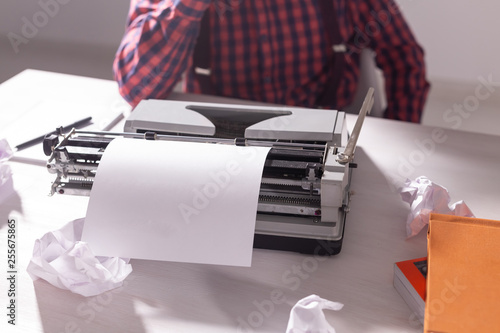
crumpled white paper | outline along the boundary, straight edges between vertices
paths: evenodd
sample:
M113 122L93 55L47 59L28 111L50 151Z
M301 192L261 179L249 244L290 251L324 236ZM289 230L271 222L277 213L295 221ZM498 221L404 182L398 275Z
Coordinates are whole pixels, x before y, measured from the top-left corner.
M6 161L13 155L13 152L9 144L5 138L1 138L3 139L0 139L0 186L7 182L8 178L9 180L12 174L10 166L4 163Z
M84 223L84 219L78 219L67 224L60 229L47 233L35 242L32 259L26 269L33 280L40 278L59 288L68 290L84 296L93 296L121 286L124 279L131 273L132 268L127 259L115 257L95 257L87 243L80 241Z
M336 333L335 329L328 322L323 312L324 309L339 311L343 308L343 304L341 303L330 301L313 294L298 301L294 306L291 311L286 333L310 333L314 332L329 333Z
M430 213L436 213L468 217L474 217L472 212L463 200L450 205L450 197L447 189L433 182L424 176L420 176L413 181L407 179L404 185L400 190L403 201L408 202L411 206L406 225L408 238L417 235L429 222Z

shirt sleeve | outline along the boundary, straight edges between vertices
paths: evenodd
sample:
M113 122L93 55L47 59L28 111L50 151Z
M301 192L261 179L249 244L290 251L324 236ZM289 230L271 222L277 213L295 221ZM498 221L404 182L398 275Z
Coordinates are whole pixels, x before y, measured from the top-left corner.
M416 40L396 3L392 0L366 0L359 1L357 10L359 14L355 35L359 44L364 44L375 51L377 66L382 69L384 75L386 95L388 104L384 116L387 118L420 123L428 91L430 86L426 79L426 72L423 49Z
M165 98L180 79L187 67L194 48L199 31L201 18L212 0L131 0L130 8L125 33L115 57L113 68L115 79L118 83L120 93L128 102L134 106L138 104L140 100L148 98Z

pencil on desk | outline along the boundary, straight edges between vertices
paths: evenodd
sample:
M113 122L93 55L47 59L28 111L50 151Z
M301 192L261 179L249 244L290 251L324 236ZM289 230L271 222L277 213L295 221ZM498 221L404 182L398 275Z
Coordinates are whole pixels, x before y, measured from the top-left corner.
M45 137L45 136L58 133L58 129L53 131L45 134L25 142L18 145L13 148L17 151L19 151L25 149L34 145L42 142ZM90 122L92 119L92 117L87 117L85 118L80 120L66 126L62 126L62 131L65 132L72 129L73 128L78 128L83 126Z

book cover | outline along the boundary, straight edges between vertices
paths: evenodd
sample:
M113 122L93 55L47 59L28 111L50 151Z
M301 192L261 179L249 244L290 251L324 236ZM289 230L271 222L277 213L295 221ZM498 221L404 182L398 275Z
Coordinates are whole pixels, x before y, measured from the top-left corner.
M426 257L403 261L395 263L394 270L394 286L410 308L415 314L422 324L424 323L425 302L426 292L427 258Z

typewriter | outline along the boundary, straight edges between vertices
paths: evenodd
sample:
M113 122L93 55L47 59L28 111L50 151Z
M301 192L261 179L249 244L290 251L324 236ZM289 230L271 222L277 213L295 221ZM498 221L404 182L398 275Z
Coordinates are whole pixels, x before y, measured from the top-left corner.
M263 169L256 215L254 247L322 255L334 255L341 251L346 215L349 210L351 174L356 143L363 121L373 104L373 88L369 89L352 133L349 137L345 120L345 113L340 111L291 107L260 106L163 100L142 100L126 120L123 132L108 132L73 130L66 134L60 133L47 136L43 144L44 153L48 156L47 170L56 175L49 194L91 196L93 181L99 170L99 162L110 142L117 137L134 138L138 140L169 140L245 146L271 147Z

